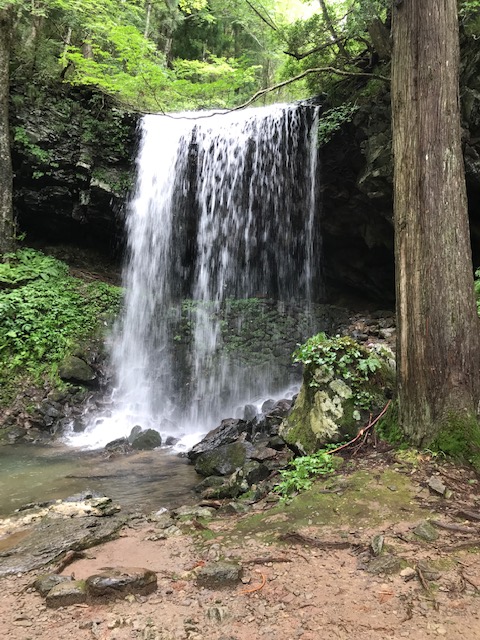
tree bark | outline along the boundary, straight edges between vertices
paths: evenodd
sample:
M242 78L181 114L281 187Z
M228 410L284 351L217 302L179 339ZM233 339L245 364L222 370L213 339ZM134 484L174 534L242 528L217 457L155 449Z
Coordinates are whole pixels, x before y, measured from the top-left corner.
M0 254L13 248L14 228L12 202L12 172L9 127L9 72L11 29L11 9L1 9L0 14Z
M467 202L461 140L459 101L459 42L456 0L404 0L393 9L392 104L397 317L397 388L400 427L417 446L434 442L438 435L465 421L475 421L480 397L480 363L479 324L473 292L473 273L467 211Z

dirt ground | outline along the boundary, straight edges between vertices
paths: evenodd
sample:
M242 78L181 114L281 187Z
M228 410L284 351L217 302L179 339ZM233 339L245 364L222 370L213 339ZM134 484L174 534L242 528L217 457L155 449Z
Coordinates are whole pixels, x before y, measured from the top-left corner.
M32 587L33 573L4 578L0 583L0 637L16 640L43 638L118 640L248 640L265 637L277 640L324 640L353 638L361 640L444 637L448 639L477 640L480 636L480 525L478 480L474 472L428 458L402 459L389 454L372 453L349 465L340 476L318 482L312 490L284 505L260 500L244 515L225 515L219 511L209 523L194 518L178 524L182 532L162 540L154 521L144 518L132 519L122 531L120 538L86 551L86 557L69 565L62 573L83 579L105 567L143 567L157 572L158 590L149 596L129 596L124 600L101 604L84 604L50 610ZM195 579L200 567L224 558L237 560L245 570L241 584L220 590L198 587ZM381 557L394 557L398 563L394 573L372 573L375 559L370 546L375 536L383 536L384 545ZM429 542L414 534L412 529L425 520L432 521L439 538ZM447 498L436 494L427 485L432 478L442 481L448 489Z

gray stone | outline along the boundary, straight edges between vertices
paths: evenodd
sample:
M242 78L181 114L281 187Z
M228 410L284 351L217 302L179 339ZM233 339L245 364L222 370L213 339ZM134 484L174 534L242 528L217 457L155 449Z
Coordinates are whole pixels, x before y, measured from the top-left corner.
M46 597L46 605L50 608L55 608L85 603L87 599L87 591L85 581L71 581L62 582L54 586L49 592Z
M401 568L401 562L399 558L391 554L385 554L375 558L368 564L367 569L368 572L375 575L384 574L390 574L397 573Z
M263 414L267 414L272 410L276 403L274 399L268 399L263 403L261 407L261 411Z
M161 446L162 440L160 434L156 431L152 429L148 429L143 431L137 435L132 439L130 443L133 449L140 450L151 450Z
M432 524L427 521L425 521L418 524L413 531L416 536L428 542L433 542L437 540L439 536L438 532Z
M185 517L196 518L212 518L214 511L213 509L207 507L189 506L183 506L173 510L173 512L177 518Z
M222 623L229 615L227 608L219 606L210 607L207 611L207 616L209 620L213 622Z
M243 477L249 486L260 482L266 479L270 475L270 471L267 466L258 462L251 460L245 464L242 470L243 474Z
M428 486L431 491L439 495L444 496L447 489L446 485L442 481L438 476L432 476L428 482Z
M155 572L142 568L112 568L95 575L88 577L86 581L88 596L92 598L106 599L110 600L124 597L130 594L148 595L157 589L157 578Z
M373 537L371 544L371 548L374 555L375 556L379 556L382 552L384 545L384 536L380 534Z
M72 582L72 578L68 576L64 576L56 574L45 574L37 577L35 581L33 586L39 593L42 597L46 597L53 587L59 584L66 582Z
M212 589L220 589L235 586L240 582L243 574L243 569L239 564L232 562L221 561L208 564L200 569L197 575L197 586Z
M257 414L257 409L254 405L250 404L246 404L244 408L244 420L246 421L250 421L254 419Z
M128 437L128 441L131 445L133 441L142 431L142 427L139 425L135 425L132 429L129 436Z
M93 384L96 380L96 375L94 371L86 362L75 356L67 356L62 362L59 367L59 375L62 380L71 382L75 382L83 384Z

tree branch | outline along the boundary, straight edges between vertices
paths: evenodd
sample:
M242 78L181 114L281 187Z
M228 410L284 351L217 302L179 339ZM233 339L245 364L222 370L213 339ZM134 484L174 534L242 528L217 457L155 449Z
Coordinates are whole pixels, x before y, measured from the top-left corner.
M298 61L302 60L309 56L313 54L321 51L339 43L340 42L346 43L347 38L343 37L344 38L338 38L335 40L330 40L330 41L301 54L288 51L283 51L284 54L293 57Z
M268 26L275 31L278 31L278 28L268 19L259 12L256 8L249 0L244 0L247 4L256 15Z
M339 69L329 66L321 67L309 69L294 77L261 90L257 91L248 101L229 111L234 111L242 109L248 106L261 97L266 94L298 81L309 75L329 72L337 75L349 77L362 77L372 79L377 79L390 84L390 78L377 74L361 72L352 72Z

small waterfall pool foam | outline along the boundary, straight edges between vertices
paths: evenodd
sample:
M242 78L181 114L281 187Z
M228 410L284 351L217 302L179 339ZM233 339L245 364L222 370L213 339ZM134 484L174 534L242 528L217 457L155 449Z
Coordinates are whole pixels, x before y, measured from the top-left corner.
M104 410L88 415L86 431L68 435L69 445L98 449L114 439L127 436L136 425L180 438L177 448L187 448L225 417L240 417L245 404L261 405L263 399L293 395L296 381L291 371L279 371L271 357L254 363L228 346L228 335L234 333L227 315L242 301L272 299L279 305L297 305L305 318L320 287L320 239L319 228L317 136L318 108L306 105L276 105L269 107L219 114L148 115L142 118L135 193L129 205L126 224L128 249L124 272L125 297L123 314L115 326L111 342L111 368L115 375L114 388ZM240 318L236 328L244 328ZM179 323L184 333L178 334Z

